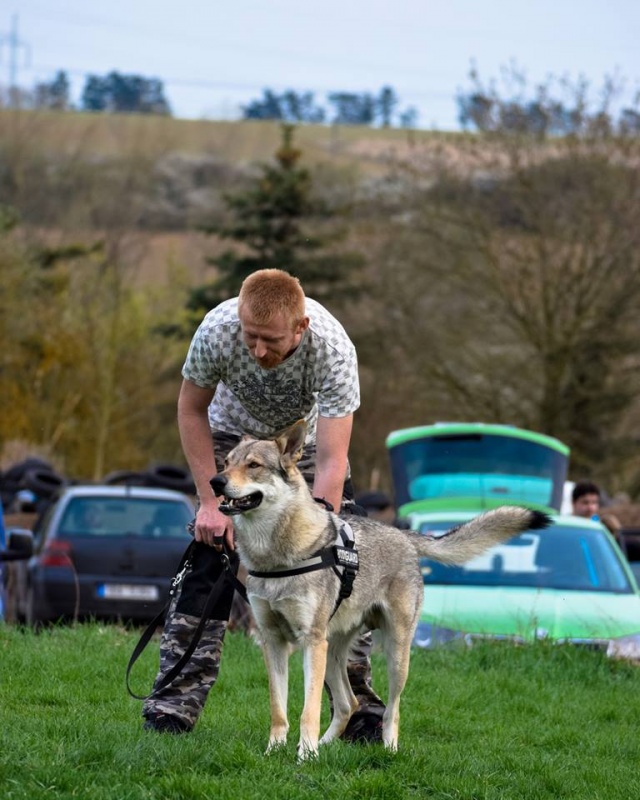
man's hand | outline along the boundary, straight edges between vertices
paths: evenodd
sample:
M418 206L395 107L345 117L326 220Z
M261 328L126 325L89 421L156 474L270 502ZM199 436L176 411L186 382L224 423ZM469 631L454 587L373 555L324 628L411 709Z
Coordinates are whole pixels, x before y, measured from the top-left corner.
M217 551L221 551L225 542L229 550L235 550L233 525L231 519L220 512L216 503L211 503L200 506L196 515L194 536L195 540L214 547Z

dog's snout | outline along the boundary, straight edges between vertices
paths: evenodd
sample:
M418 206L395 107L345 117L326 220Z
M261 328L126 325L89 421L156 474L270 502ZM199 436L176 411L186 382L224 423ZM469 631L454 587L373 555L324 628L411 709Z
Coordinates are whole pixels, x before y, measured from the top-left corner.
M222 475L218 474L213 477L210 481L210 484L216 496L220 496L224 493L224 489L228 481L226 477Z

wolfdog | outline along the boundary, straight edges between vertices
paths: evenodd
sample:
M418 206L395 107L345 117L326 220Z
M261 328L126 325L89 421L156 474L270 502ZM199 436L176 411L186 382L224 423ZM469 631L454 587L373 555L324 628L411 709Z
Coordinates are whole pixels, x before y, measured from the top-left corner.
M528 529L545 527L550 521L545 513L508 505L484 513L438 537L400 529L356 515L339 517L315 501L296 464L303 450L306 426L301 421L273 440L258 440L246 437L228 454L224 470L211 480L212 489L220 499L220 511L233 516L238 554L248 571L247 592L257 624L269 680L271 723L267 752L287 741L288 658L295 645L303 650L304 699L297 752L299 761L317 754L318 746L340 737L358 704L347 679L347 660L353 638L367 630L379 629L387 664L388 700L383 719L382 738L387 749L397 750L400 696L408 675L411 644L423 597L423 583L419 566L422 556L448 564L462 564L494 545ZM331 723L319 742L322 693L325 680L331 693L333 708Z

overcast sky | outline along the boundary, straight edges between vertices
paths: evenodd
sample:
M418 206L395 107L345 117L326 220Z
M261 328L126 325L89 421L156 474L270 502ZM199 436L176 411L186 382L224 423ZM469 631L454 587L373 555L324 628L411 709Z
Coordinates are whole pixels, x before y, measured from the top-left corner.
M400 99L400 109L412 106L418 111L420 128L456 129L457 123L456 91L469 87L468 74L472 61L486 80L499 77L501 68L515 61L533 84L553 75L584 76L595 86L601 86L605 76L616 72L625 79L629 94L640 87L640 0L321 0L183 0L179 3L160 0L8 0L0 17L0 84L9 85L13 63L17 84L28 88L38 81L50 80L57 70L66 70L73 83L73 100L77 102L87 74L103 75L111 71L160 78L175 117L238 119L241 105L262 96L263 89L313 91L318 104L327 107L327 94L332 91L377 92L385 85L393 86ZM22 47L10 47L14 21Z

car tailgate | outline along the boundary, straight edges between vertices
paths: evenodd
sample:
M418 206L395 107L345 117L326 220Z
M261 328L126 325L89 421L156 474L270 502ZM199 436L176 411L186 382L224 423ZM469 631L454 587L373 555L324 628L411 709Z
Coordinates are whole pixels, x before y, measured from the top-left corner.
M107 577L171 577L175 572L190 541L190 537L158 539L144 538L134 536L114 537L93 535L88 537L74 537L71 546L70 556L76 571L80 574L88 574Z

